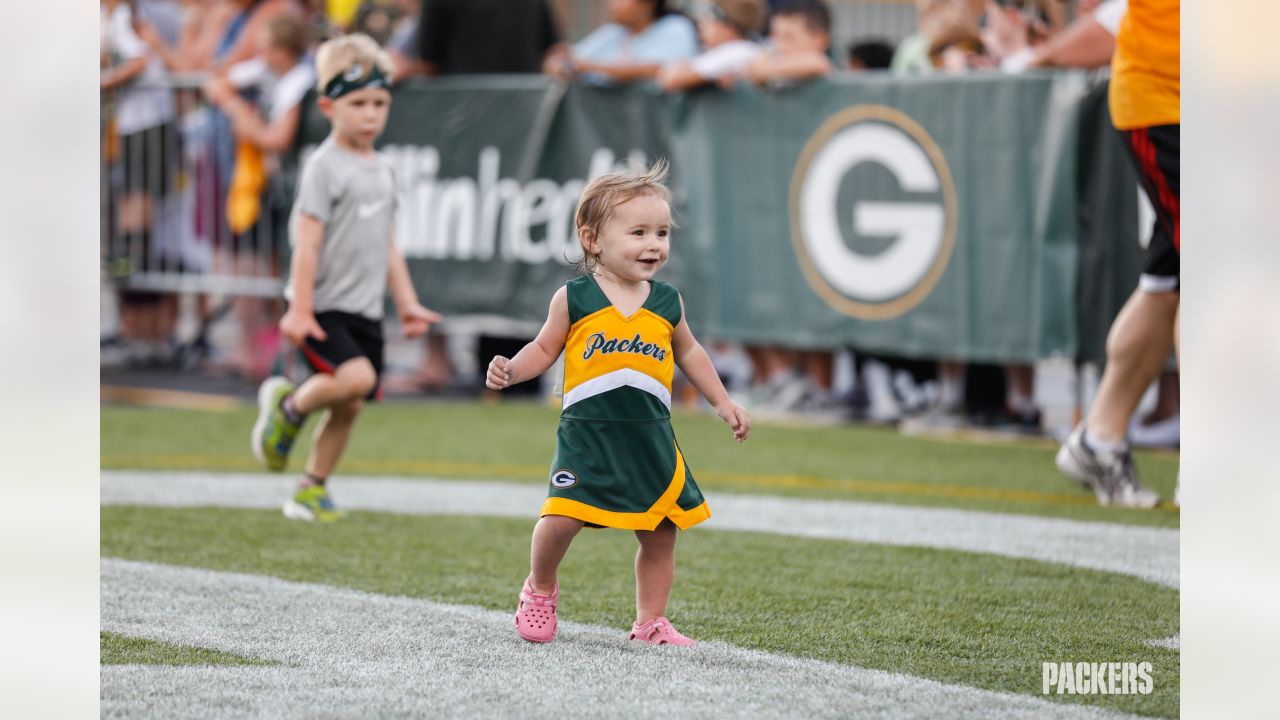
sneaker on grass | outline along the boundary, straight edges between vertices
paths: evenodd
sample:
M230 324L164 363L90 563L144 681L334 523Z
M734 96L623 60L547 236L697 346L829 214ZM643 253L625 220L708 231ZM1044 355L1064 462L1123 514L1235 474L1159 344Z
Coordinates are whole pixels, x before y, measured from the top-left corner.
M286 502L283 508L283 514L289 519L310 522L330 522L340 519L344 514L337 509L325 487L317 485L312 485L299 488L290 500Z
M279 472L286 468L289 454L302 425L302 418L297 422L290 421L282 406L282 402L296 387L283 377L275 376L263 381L258 393L259 414L252 431L251 446L255 457L269 469Z
M1160 501L1159 495L1152 490L1141 486L1128 444L1119 452L1104 452L1090 447L1086 441L1084 426L1080 425L1070 435L1058 451L1056 458L1056 465L1062 473L1093 490L1100 505L1148 509L1155 507Z

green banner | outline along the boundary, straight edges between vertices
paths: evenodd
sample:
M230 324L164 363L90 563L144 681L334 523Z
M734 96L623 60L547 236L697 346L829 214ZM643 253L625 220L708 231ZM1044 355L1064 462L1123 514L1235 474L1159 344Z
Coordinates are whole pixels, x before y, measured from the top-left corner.
M674 216L680 225L663 278L681 287L694 331L708 338L819 348L846 347L911 356L1014 362L1077 352L1076 147L1084 78L1073 73L1009 78L995 75L956 79L842 78L767 93L744 87L670 97L649 88L564 87L539 77L449 78L395 89L391 121L379 144L395 166L400 194L396 234L425 302L446 312L540 322L554 289L574 274L570 263L580 255L571 218L585 180L625 164L667 156L673 164ZM300 135L303 155L328 132L322 117L309 109Z

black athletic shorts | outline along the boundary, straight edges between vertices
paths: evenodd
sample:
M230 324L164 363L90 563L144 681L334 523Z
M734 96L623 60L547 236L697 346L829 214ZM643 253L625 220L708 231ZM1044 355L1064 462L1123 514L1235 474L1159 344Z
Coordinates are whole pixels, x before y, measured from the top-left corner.
M384 341L381 322L358 315L339 311L325 311L316 314L317 322L327 335L326 340L321 341L308 337L302 351L307 362L314 371L329 374L346 361L361 357L368 358L375 370L378 379L367 398L372 400L381 398L381 377L383 370Z
M1148 247L1147 258L1140 280L1140 289L1151 292L1177 292L1180 287L1180 220L1179 203L1180 125L1175 124L1127 130L1120 133L1136 167L1144 190L1155 211L1156 219Z

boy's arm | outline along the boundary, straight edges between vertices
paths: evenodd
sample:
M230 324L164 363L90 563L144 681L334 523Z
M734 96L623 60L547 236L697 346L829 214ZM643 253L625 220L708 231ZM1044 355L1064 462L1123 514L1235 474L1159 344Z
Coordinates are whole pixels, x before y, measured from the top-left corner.
M395 243L394 227L389 234L388 251L388 288L395 303L405 337L416 337L425 334L431 325L444 319L441 314L426 308L421 305L412 281L405 258Z
M286 313L280 322L281 333L295 346L302 347L309 336L321 341L327 338L315 319L313 302L315 274L320 251L324 240L325 224L317 218L304 214L298 214L296 224L296 235L291 262L292 296Z
M229 117L235 137L249 141L266 152L285 152L293 146L301 112L299 104L294 106L269 123L262 118L257 107L239 95L233 85L224 77L215 77L206 83L204 90L207 97Z
M488 369L486 384L490 389L499 390L541 375L553 364L563 350L569 329L567 298L567 290L562 286L555 294L550 302L547 320L535 338L510 359L500 356L493 358Z
M691 89L708 84L710 81L694 71L690 62L683 61L664 65L657 74L656 81L661 89L668 92L677 92Z
M585 60L573 60L573 69L579 74L598 73L616 82L630 82L655 78L663 67L661 63L601 63Z
M763 54L757 57L748 67L746 75L750 80L758 84L782 80L807 80L829 75L833 69L829 58L820 53L802 53L785 55Z
M731 400L714 366L705 350L693 335L685 319L683 298L681 297L681 318L674 330L672 339L675 362L698 391L716 410L718 415L731 426L738 441L745 440L750 431L750 419L743 408Z

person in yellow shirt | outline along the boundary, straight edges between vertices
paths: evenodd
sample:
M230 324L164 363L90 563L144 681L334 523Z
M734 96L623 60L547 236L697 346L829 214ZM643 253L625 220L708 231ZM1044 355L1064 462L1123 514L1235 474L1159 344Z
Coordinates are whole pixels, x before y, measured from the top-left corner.
M1114 126L1120 132L1156 214L1148 255L1138 286L1114 322L1107 339L1107 362L1097 396L1084 423L1074 430L1058 452L1056 462L1061 472L1094 490L1100 504L1150 508L1161 500L1155 492L1140 485L1126 436L1129 421L1147 387L1161 371L1172 347L1176 350L1180 283L1179 147L1180 128L1180 0L1130 0L1116 39L1109 90L1109 106Z

